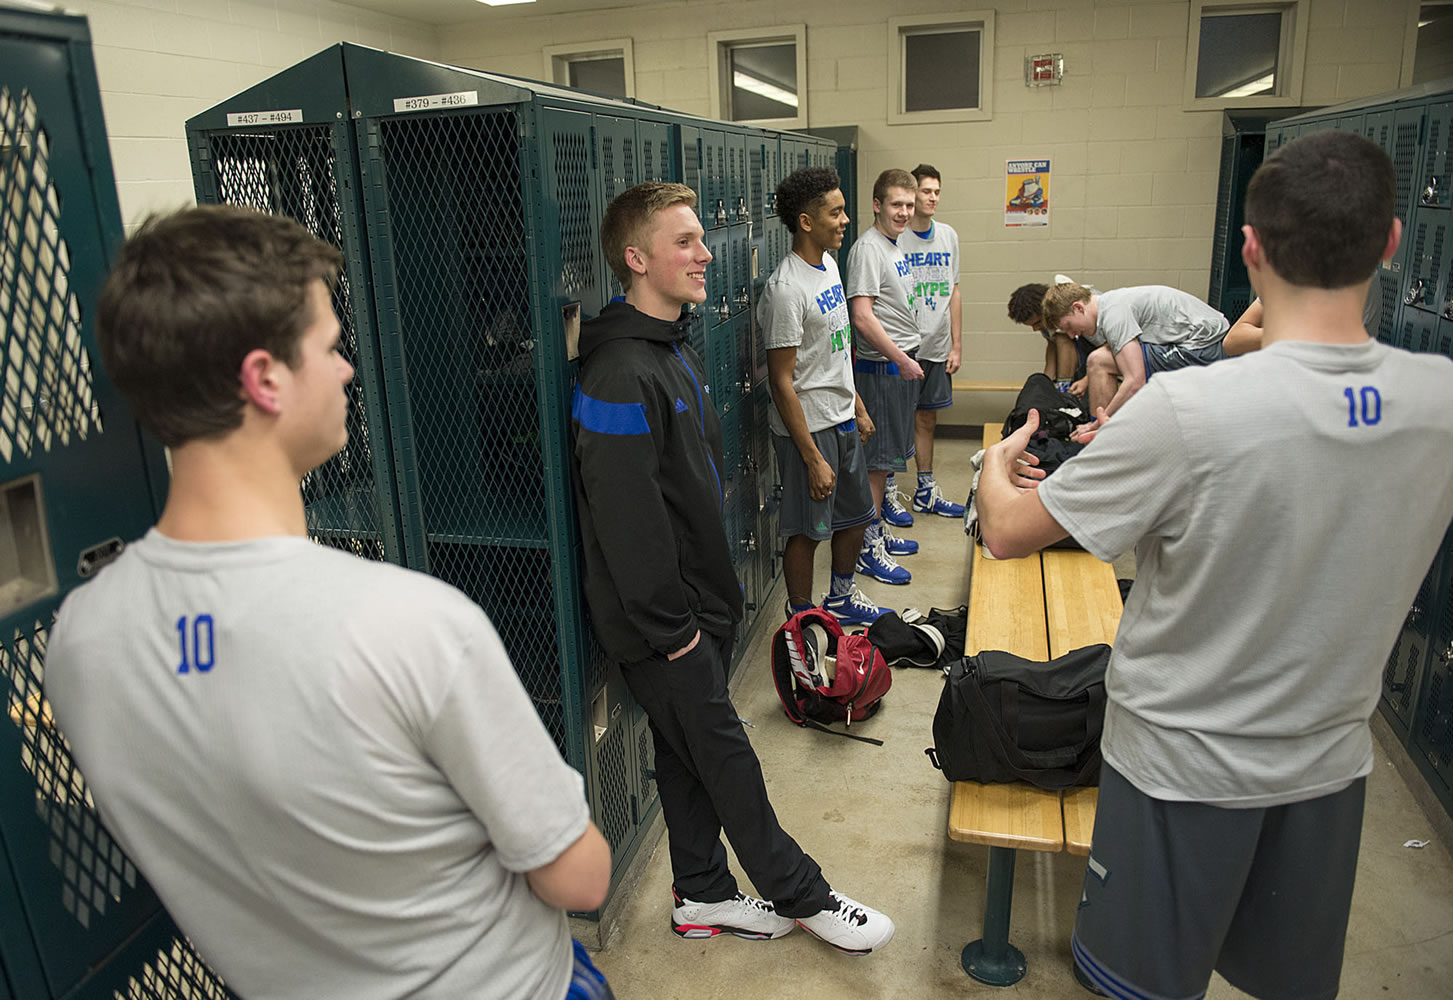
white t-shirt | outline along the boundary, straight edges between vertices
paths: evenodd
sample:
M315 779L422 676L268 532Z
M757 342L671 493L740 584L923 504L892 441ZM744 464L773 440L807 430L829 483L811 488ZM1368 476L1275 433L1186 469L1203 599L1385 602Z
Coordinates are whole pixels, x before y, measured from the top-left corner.
M1091 444L1042 483L1038 491L1046 509L1085 548L1105 560L1136 546L1137 575L1116 636L1107 681L1103 758L1150 797L1249 807L1276 805L1331 794L1371 770L1372 744L1368 721L1380 695L1380 672L1453 513L1453 364L1444 357L1412 354L1371 341L1353 347L1287 341L1209 366L1159 373L1114 416Z
M945 362L953 345L949 304L954 289L960 282L959 240L956 231L949 225L932 221L926 237L909 228L899 237L898 244L910 266L914 277L916 315L922 337L917 360Z
M1117 289L1099 294L1096 333L1102 335L1117 355L1133 337L1143 343L1174 344L1197 350L1213 346L1223 339L1230 325L1225 316L1189 293L1168 286L1148 285Z
M842 423L855 415L855 393L852 366L852 336L848 306L835 260L825 253L821 267L811 265L791 251L780 262L768 281L757 309L757 319L763 330L767 349L797 347L792 385L803 410L809 431L814 433ZM775 405L770 411L769 421L772 432L783 437L789 433Z
M875 297L873 312L892 341L905 352L917 349L921 340L915 312L914 280L912 271L901 249L876 227L870 227L853 243L848 257L846 291L849 299L861 296ZM876 361L887 360L863 339L858 344L857 353L860 358Z
M585 831L589 816L581 776L562 761L485 614L460 592L430 577L288 537L210 544L178 542L152 530L89 583L67 596L49 641L44 685L104 821L216 972L248 1000L506 997L521 1000L561 1000L568 987L574 957L566 917L534 896L523 873L553 861Z

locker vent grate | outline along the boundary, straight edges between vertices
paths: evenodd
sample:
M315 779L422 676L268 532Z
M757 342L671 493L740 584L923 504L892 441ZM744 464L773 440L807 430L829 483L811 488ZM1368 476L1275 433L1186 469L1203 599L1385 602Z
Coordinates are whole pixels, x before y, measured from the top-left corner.
M60 235L61 202L50 172L48 137L40 122L36 102L29 92L0 87L0 327L7 331L4 354L0 358L0 460L6 463L79 440L102 430L101 416L94 398L90 359L81 342L81 309L70 284L70 249Z

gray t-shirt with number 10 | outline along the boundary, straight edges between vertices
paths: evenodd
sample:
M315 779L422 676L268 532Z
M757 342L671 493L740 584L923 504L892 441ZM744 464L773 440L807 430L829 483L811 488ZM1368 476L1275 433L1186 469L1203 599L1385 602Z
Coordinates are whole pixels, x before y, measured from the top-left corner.
M564 762L525 692L496 631L479 607L454 588L420 573L365 560L291 536L226 543L182 543L153 530L65 600L49 642L44 686L106 825L219 975L248 1000L379 1000L480 997L553 1000L566 994L574 960L566 916L534 895L524 874L553 861L585 832L589 818L581 776Z
M1453 361L1437 355L1413 354L1372 341L1353 346L1283 342L1208 366L1159 373L1111 418L1095 440L1042 483L1037 491L1049 514L1093 555L1108 560L1135 546L1137 573L1114 643L1106 684L1108 700L1102 747L1105 760L1149 797L1246 807L1277 805L1332 794L1372 769L1370 717L1379 699L1382 669L1453 512Z
M842 423L854 417L856 397L852 369L852 336L847 302L835 260L825 253L821 267L811 265L794 252L788 252L770 277L758 305L757 315L767 350L797 347L792 384L803 411L809 432L815 433ZM787 428L774 404L769 413L770 429L777 435L787 436Z
M873 313L895 345L905 352L917 350L921 337L915 312L914 276L902 250L876 227L870 227L853 243L848 257L846 291L849 299L867 295L875 299ZM879 361L887 360L860 336L857 349L858 356L866 360Z
M1096 332L1103 335L1113 351L1118 354L1132 338L1138 338L1142 343L1175 344L1197 350L1213 346L1223 339L1230 325L1226 317L1193 295L1169 286L1149 285L1123 288L1101 293L1098 298L1098 316Z

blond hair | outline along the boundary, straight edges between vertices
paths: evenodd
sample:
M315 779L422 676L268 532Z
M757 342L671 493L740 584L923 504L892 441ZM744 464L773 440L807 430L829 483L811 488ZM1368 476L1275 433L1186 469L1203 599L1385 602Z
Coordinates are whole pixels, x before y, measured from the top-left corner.
M625 261L625 251L628 246L640 246L653 217L659 212L679 204L694 208L698 198L691 188L678 183L646 182L632 187L615 198L608 207L601 224L601 243L607 262L623 289L630 290L633 273Z
M1059 322L1072 311L1073 304L1077 302L1088 303L1093 295L1092 290L1077 283L1068 282L1050 286L1044 296L1041 306L1041 319L1045 328L1052 331L1057 330Z

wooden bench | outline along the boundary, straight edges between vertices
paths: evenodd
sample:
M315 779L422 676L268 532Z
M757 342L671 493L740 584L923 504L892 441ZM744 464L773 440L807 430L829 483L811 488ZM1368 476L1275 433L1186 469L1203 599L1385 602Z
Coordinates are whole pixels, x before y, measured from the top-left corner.
M1082 646L1098 643L1112 644L1123 607L1113 567L1086 552L1077 550L1050 550L1042 553L1050 657L1054 658ZM1066 848L1073 855L1088 856L1098 797L1098 787L1081 787L1065 791L1063 795L1064 833Z
M960 379L956 378L951 381L953 392L1012 392L1017 394L1023 387L1023 380L1016 382L1006 382Z
M1048 659L1083 645L1112 641L1121 609L1113 568L1083 551L1052 550L1019 560L993 560L974 544L965 654L996 648L1034 659ZM1027 968L1024 954L1008 942L1015 865L1018 849L1088 855L1098 791L1094 788L1073 789L1063 795L1020 782L995 784L955 781L950 806L949 836L956 841L984 844L990 848L983 937L964 947L960 964L973 979L993 985L1009 986L1023 978ZM984 447L999 441L999 427L985 425Z

